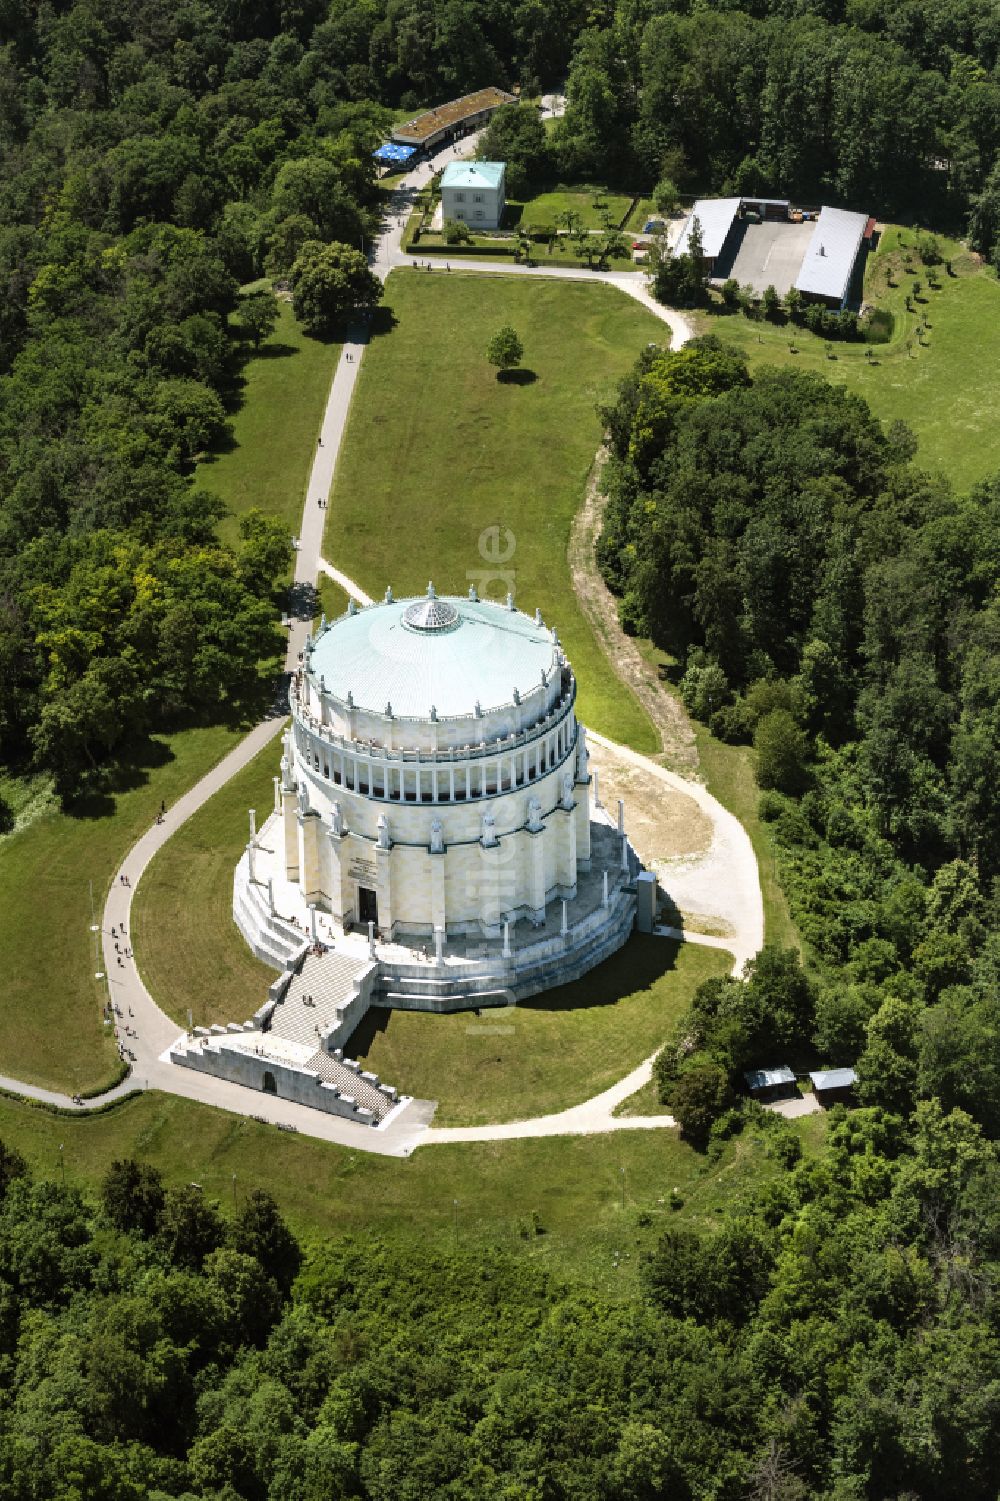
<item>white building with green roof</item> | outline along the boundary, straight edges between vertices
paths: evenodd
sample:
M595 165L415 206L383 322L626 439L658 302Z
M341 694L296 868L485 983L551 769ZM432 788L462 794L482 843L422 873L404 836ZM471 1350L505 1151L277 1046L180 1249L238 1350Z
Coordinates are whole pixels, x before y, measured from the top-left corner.
M622 945L633 927L638 862L621 823L593 804L585 730L576 717L576 680L553 628L507 604L468 597L438 597L431 586L425 596L354 607L311 637L291 685L292 726L287 732L272 816L253 839L236 873L233 914L257 954L281 959L280 944L267 927L290 923L338 953L377 961L373 993L382 1005L443 1010L507 1003L578 977Z
M460 161L447 164L441 178L442 218L465 222L472 229L492 229L500 226L505 208L505 164L501 162L475 161Z

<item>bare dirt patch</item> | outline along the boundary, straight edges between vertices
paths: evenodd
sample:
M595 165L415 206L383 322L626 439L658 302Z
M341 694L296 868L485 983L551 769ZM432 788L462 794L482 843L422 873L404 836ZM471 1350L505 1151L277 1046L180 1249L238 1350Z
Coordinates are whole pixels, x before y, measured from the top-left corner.
M590 740L590 772L597 772L600 800L615 817L618 798L624 801L626 826L631 840L645 865L657 869L679 858L693 859L706 853L712 843L713 827L711 820L691 797L667 789L656 777L636 766L622 762L614 753Z
M634 644L621 630L615 601L600 575L595 558L595 545L601 529L605 499L600 490L601 475L609 454L604 446L598 451L589 477L583 504L574 521L570 537L568 556L574 590L582 611L618 677L633 692L652 721L662 741L661 761L671 769L690 777L697 771L698 761L693 732L681 705L664 691Z

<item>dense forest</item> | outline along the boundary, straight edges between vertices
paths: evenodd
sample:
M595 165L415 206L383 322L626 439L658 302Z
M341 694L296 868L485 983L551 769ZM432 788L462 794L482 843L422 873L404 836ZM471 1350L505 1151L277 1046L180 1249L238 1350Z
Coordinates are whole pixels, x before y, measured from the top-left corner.
M765 1044L785 1048L810 1040L831 1063L858 1063L862 1097L908 1115L917 1099L933 1097L968 1110L991 1137L1000 1136L1000 798L994 769L1000 726L1000 480L988 480L966 497L912 465L913 437L903 423L884 432L863 401L811 374L764 368L751 379L743 356L709 336L674 354L646 350L607 417L614 450L600 559L629 629L644 632L677 657L683 701L721 739L754 743L762 810L782 851L782 880L820 982L808 995L793 975L781 977L779 1005L752 982L713 982L700 994L664 1083L687 1068L736 1072Z
M540 4L494 14L486 5L376 12L365 7L116 4L36 5L13 0L0 9L0 759L49 771L66 796L86 786L129 739L181 716L219 717L258 704L273 678L281 645L273 587L288 565L288 538L264 515L247 516L236 551L217 540L220 503L190 480L195 456L222 439L240 364L260 336L259 310L238 289L261 276L284 277L309 242L357 245L378 225L378 191L370 155L391 118L385 105L445 96L509 74L565 68L571 41Z
M994 1501L1000 1420L997 1277L1000 1266L1000 1174L994 1150L967 1115L924 1104L910 1133L898 1117L873 1108L833 1117L824 1158L796 1162L798 1141L788 1124L762 1111L743 1128L760 1131L786 1171L758 1191L752 1213L726 1215L708 1235L666 1225L633 1294L579 1286L507 1246L481 1250L343 1240L301 1252L266 1194L250 1192L228 1220L194 1186L165 1190L153 1168L126 1161L112 1166L96 1203L71 1186L29 1179L15 1153L2 1151L0 1214L0 1489L7 1501L568 1501L716 1501L939 1497Z

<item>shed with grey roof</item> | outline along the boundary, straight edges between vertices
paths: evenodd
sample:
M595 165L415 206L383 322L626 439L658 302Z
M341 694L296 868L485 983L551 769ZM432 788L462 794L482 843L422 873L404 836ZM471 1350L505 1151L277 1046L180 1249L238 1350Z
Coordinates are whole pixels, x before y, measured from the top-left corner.
M703 249L703 259L709 276L713 273L714 265L719 258L738 222L743 201L740 197L697 200L693 206L690 214L682 229L674 248L674 254L678 256L689 253L691 232L696 218L700 227Z
M825 1102L846 1096L853 1088L857 1080L856 1071L851 1067L840 1067L832 1069L810 1072L809 1076L814 1093Z
M786 1065L771 1068L747 1071L743 1076L752 1095L768 1095L779 1092L786 1093L795 1089L795 1073Z
M847 302L855 269L869 222L867 214L823 206L795 284L796 289L806 297L818 300L832 307L843 308Z

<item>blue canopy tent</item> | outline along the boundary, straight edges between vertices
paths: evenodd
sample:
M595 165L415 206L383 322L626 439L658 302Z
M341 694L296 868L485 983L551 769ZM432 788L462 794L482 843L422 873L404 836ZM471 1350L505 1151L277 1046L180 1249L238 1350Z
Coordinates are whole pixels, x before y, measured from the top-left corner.
M382 165L405 165L416 153L416 147L401 145L391 142L386 142L373 153L373 158Z

